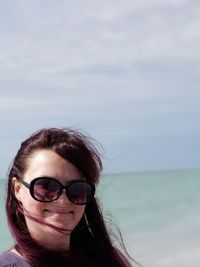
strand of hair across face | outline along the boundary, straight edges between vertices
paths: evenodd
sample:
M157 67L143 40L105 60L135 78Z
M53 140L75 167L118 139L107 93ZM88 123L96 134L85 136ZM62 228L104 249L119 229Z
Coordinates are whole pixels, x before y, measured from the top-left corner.
M66 229L59 227L56 226L52 224L47 222L40 218L38 218L30 214L30 212L23 207L22 209L21 207L21 212L22 212L24 216L30 219L35 222L45 225L55 230L55 231L59 231L58 232L66 235L70 235L72 231L73 230Z

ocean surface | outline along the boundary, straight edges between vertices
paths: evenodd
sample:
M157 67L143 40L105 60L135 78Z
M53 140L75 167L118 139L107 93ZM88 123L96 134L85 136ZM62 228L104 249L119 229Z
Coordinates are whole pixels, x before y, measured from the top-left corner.
M156 171L121 174L103 175L97 191L98 197L109 228L114 229L116 224L120 228L127 250L132 257L144 267L200 267L200 170L173 170L171 171ZM0 178L0 194L1 198L0 207L0 253L12 246L13 242L9 232L6 220L4 208L5 202L5 181Z

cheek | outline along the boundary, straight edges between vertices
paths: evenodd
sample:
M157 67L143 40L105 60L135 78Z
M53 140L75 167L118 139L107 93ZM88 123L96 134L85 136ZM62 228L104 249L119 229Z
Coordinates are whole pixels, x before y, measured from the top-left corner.
M30 196L31 197L27 196L25 196L27 197L22 199L24 200L21 200L23 208L29 213L32 215L39 216L43 215L45 208L45 206L46 204L39 202L35 200Z
M83 215L85 210L85 206L77 206L76 210L76 214L79 220L80 220Z

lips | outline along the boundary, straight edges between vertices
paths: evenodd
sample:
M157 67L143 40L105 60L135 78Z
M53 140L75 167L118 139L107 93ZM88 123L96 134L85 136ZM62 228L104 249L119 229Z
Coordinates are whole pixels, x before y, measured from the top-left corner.
M57 209L53 210L45 209L44 211L50 216L52 216L56 218L61 218L72 219L74 215L74 212L72 211L61 210Z
M63 218L63 216L67 218L72 218L73 214L73 212L72 211L68 212L62 211L55 211L51 213L54 214L57 216L62 216Z
M59 211L55 211L52 213L61 214L68 214L72 212Z

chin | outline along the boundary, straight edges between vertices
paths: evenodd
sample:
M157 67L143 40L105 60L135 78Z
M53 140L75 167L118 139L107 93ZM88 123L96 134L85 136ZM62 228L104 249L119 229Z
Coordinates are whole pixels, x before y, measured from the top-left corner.
M57 222L53 222L51 221L50 223L50 221L46 223L50 224L46 226L48 227L50 231L53 231L59 233L67 233L65 234L69 233L70 234L72 232L76 225L73 223L66 223L60 222L62 223Z

